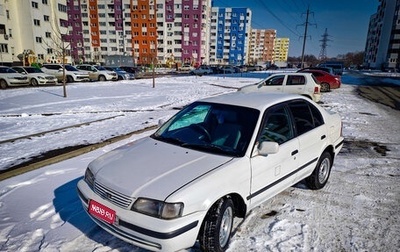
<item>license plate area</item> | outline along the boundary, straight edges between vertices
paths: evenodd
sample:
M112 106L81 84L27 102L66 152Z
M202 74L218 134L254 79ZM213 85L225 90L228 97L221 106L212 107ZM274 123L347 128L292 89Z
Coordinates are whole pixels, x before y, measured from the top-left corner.
M97 202L93 200L91 200L90 199L88 212L92 215L99 219L100 219L110 224L112 224L115 222L116 216L115 211L112 209Z

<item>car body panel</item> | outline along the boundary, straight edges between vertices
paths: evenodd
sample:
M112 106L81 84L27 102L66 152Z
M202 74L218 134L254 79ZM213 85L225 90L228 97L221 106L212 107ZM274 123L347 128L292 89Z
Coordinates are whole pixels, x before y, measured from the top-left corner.
M193 246L207 212L216 201L229 195L244 203L240 208L244 209L243 217L253 208L311 174L323 152L330 151L333 158L337 155L343 144L341 133L341 120L338 114L328 112L314 102L302 96L282 93L245 92L234 92L229 94L207 98L187 106L160 127L153 135L120 147L96 159L89 164L85 178L78 182L78 193L86 210L91 206L90 201L93 200L116 212L115 223L108 224L100 218L90 214L96 223L112 234L135 245L154 251L175 251ZM208 134L212 135L219 125L235 120L249 127L243 131L241 138L247 139L243 153L234 155L224 149L197 149L196 141L202 142L201 138L194 137L195 131L184 131L195 123L204 121L204 128L214 115L216 120L213 128L209 128ZM180 217L167 220L130 210L138 198L152 199L161 202L176 203L181 202L184 206ZM302 133L297 122L297 116L292 116L295 107L309 109L309 113L318 117L310 128ZM290 133L281 133L289 138L274 140L264 140L264 131L282 129ZM277 153L260 154L258 144L277 141ZM234 119L224 109L244 112L251 111L255 117L238 117ZM284 110L287 119L282 127L274 127L272 117L281 115ZM176 136L180 141L169 142L167 136ZM268 132L266 136L275 136ZM120 198L124 204L120 205Z
M268 92L283 92L288 93L299 94L304 95L311 98L313 101L318 102L321 100L320 86L315 80L311 73L278 73L270 76L258 83L245 86L239 89L239 91L244 92L253 92L257 91Z

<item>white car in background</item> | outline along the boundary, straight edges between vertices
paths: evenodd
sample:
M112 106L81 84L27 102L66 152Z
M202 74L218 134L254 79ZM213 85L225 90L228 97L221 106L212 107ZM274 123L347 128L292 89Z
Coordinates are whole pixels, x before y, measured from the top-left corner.
M303 96L290 94L254 92L252 93L234 92L200 100L186 106L165 123L152 135L118 148L92 161L87 167L84 178L78 182L78 193L84 208L96 223L105 230L121 239L143 248L154 251L176 251L192 247L198 241L204 251L225 251L229 246L234 217L245 218L252 209L291 186L304 179L310 189L321 189L327 184L333 163L343 144L341 116L328 112L311 100Z
M29 78L25 75L21 74L17 72L13 69L9 67L4 66L0 66L0 88L3 89L14 86L25 86L29 85Z
M89 75L88 72L84 72L80 71L71 65L67 64L65 64L65 74L66 82L68 83L77 82L81 82L90 81ZM50 74L55 75L59 82L63 82L64 74L64 69L62 64L43 64L41 70L46 73Z
M191 74L197 75L201 76L202 75L212 74L213 72L211 68L209 66L205 65L203 65L199 66L199 67L195 69L190 71Z
M239 89L240 92L283 92L287 93L300 94L309 98L318 103L321 99L321 87L318 83L314 76L310 73L278 73L272 75L258 83L245 86Z
M89 76L89 78L93 81L114 81L118 80L118 76L116 72L114 71L107 70L107 69L103 67L98 65L82 64L81 65L77 65L76 68L83 71L88 72Z
M28 77L30 85L34 86L43 85L56 85L58 82L57 78L53 75L48 74L44 73L41 69L35 67L17 66L16 67L12 67L14 70Z

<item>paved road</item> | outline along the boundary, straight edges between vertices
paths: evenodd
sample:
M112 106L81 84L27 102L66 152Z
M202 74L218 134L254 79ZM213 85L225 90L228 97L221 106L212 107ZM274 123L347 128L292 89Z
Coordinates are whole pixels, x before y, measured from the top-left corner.
M357 89L359 94L363 97L375 102L383 104L397 110L400 110L400 87L395 87L375 86L361 86Z

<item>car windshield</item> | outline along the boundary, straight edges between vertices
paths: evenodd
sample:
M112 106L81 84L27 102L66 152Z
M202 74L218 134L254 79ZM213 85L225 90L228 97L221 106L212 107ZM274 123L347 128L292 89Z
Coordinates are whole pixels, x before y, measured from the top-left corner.
M101 66L94 66L97 70L102 71L106 71L107 69Z
M223 104L200 102L195 102L179 112L157 130L151 137L155 139L184 147L216 154L238 157L244 156L255 128L259 115L259 111L255 109L244 107Z
M33 67L25 67L27 68L23 68L27 71L25 72L32 73L43 73L43 71L41 69Z
M80 71L78 70L74 67L70 65L65 65L65 69L69 71Z
M5 67L1 67L0 69L0 73L16 73L18 72L13 69Z

